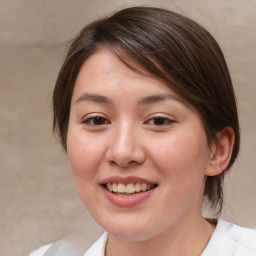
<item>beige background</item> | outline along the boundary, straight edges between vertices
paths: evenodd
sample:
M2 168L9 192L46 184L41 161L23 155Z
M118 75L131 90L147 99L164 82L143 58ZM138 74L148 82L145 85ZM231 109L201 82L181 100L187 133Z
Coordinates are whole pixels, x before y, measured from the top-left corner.
M1 107L0 144L1 167L0 190L0 254L5 256L26 255L32 249L40 245L62 237L78 227L87 227L87 223L91 221L76 195L72 183L69 172L67 159L51 133L51 95L53 87L62 59L64 47L67 42L80 28L93 19L109 11L136 4L146 4L170 8L188 16L203 24L218 40L226 56L230 69L238 99L242 133L242 147L239 159L226 181L225 187L226 199L222 217L243 225L256 227L256 170L256 137L255 133L256 121L255 109L256 82L256 0L217 0L213 1L187 0L146 1L82 0L0 0L0 99ZM90 230L94 230L93 225L87 232L89 236L93 236Z

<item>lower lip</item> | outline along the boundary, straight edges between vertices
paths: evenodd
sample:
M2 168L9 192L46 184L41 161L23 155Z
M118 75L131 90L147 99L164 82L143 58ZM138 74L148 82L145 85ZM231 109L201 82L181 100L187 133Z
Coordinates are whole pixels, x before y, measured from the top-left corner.
M140 203L148 198L152 193L155 189L155 188L152 189L144 192L140 192L132 195L120 195L112 193L103 186L101 186L104 193L108 200L112 203L118 206L123 207L128 207L133 206Z

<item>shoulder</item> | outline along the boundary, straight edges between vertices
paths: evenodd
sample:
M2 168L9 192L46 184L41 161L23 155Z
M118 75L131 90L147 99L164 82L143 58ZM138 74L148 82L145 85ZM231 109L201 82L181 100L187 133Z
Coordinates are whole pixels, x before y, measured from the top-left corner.
M235 224L219 219L215 230L202 256L210 255L219 256L225 255L227 256L231 255L242 256L256 256L256 230L239 226Z
M95 242L92 245L88 250L83 256L104 256L105 254L105 248L108 237L108 233L106 232L104 232L102 236Z
M105 247L108 237L108 233L104 232L98 240L91 245L91 240L90 242L88 238L85 242L84 237L69 237L62 239L50 244L42 246L36 250L30 253L29 256L69 256L73 255L94 256L104 256Z
M237 253L239 252L251 252L255 253L253 255L255 256L256 254L256 229L252 229L243 227L230 223L227 222L227 227L229 224L230 228L230 234L232 238L237 244L236 254L241 255Z
M42 246L37 249L36 250L31 252L29 255L30 256L43 256L46 252L51 246L53 244L48 244L43 246Z

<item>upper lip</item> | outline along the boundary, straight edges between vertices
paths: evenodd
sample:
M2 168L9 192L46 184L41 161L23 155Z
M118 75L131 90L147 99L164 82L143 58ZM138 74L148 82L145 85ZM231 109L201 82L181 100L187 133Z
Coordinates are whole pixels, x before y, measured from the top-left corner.
M144 183L148 185L155 184L157 184L156 183L143 178L138 177L134 176L123 177L119 176L111 176L105 179L100 182L101 186L102 184L113 183L121 183L126 185L130 183L136 184L137 183Z

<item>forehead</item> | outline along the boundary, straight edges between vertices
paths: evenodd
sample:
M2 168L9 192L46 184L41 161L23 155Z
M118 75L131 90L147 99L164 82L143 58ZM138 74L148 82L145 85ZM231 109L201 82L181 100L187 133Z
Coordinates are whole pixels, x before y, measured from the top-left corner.
M125 57L125 61L129 61L127 65L120 60L113 52L106 48L101 48L85 60L77 77L74 90L74 94L84 93L82 91L88 90L92 92L99 92L113 93L118 90L125 94L129 94L136 89L136 93L156 93L167 92L172 94L181 100L181 99L172 89L159 79L152 75L137 63Z
M102 76L110 77L118 72L120 75L124 75L131 78L135 78L138 77L138 74L148 77L153 77L146 69L141 66L135 61L128 57L124 54L120 54L113 51L106 47L101 47L94 53L87 58L84 62L79 72L78 76L82 73L86 73L86 76L89 77L94 76L99 74Z

